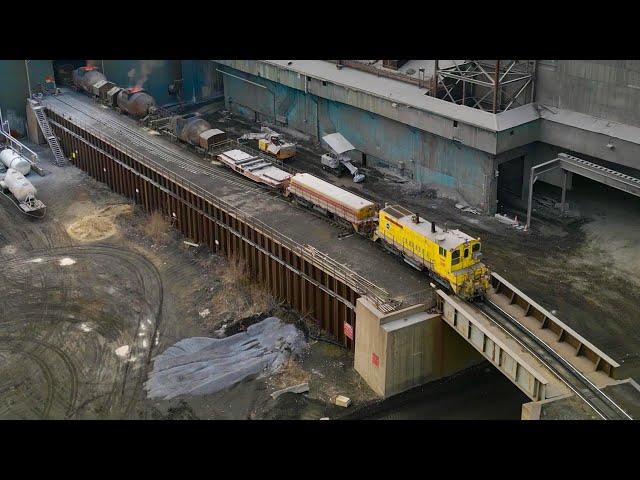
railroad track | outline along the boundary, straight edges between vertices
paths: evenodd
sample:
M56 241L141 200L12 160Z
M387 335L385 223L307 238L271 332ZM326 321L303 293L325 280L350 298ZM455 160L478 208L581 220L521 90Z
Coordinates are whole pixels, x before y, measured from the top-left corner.
M533 355L551 371L572 391L581 399L601 418L607 420L632 420L631 416L627 413L581 372L556 352L533 332L496 304L485 298L484 302L474 304L484 315L515 339L519 344Z
M157 157L170 164L174 164L191 173L223 178L226 183L241 187L245 191L235 193L241 195L263 195L278 201L282 201L308 213L340 230L338 238L346 238L355 232L340 222L329 218L314 210L286 200L279 192L269 187L257 184L235 173L228 172L226 167L220 167L208 165L200 161L196 161L191 155L186 155L148 138L132 127L120 121L112 116L93 107L89 107L83 102L71 97L63 99L59 96L54 99L90 119L103 125L121 137L142 149L152 158Z
M94 121L99 123L108 128L113 132L144 151L149 156L159 158L166 162L177 166L190 173L224 178L227 182L240 187L254 194L272 196L278 195L273 190L253 183L227 171L225 167L218 167L209 165L201 161L196 161L192 156L168 147L158 142L154 142L130 126L110 115L95 108L88 109L86 104L71 98L63 99L57 96L55 100Z

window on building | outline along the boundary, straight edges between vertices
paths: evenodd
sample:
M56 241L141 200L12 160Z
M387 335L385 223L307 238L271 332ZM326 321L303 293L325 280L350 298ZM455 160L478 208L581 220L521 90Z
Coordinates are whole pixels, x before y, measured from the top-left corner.
M477 243L472 246L472 251L475 252L479 251L480 249L480 243Z
M444 257L446 257L446 250L444 248L440 247L439 248L439 254Z
M326 86L327 84L327 82L323 80L322 83L323 86Z
M453 122L453 127L456 128L458 127L458 122L459 121L455 120Z
M460 250L456 250L452 252L452 259L455 259L460 257Z
M464 250L464 258L467 258L469 255L469 250L470 249L466 248Z

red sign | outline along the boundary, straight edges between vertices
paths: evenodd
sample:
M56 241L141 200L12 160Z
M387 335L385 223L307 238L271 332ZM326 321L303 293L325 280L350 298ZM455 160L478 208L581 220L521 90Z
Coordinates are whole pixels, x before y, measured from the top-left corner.
M375 365L377 367L379 367L379 357L374 353L372 353L372 358L371 356L372 364Z
M353 327L349 324L346 322L344 322L343 325L343 331L345 336L350 339L353 340Z

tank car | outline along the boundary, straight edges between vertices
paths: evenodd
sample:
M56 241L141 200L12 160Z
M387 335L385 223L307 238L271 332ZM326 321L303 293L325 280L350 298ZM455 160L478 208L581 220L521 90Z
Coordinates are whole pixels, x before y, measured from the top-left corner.
M170 125L172 132L182 141L195 146L200 146L200 136L202 133L211 129L211 124L194 113L183 117L177 116L171 118Z
M45 214L46 205L36 198L37 191L33 184L26 179L19 171L12 168L9 168L0 183L4 195L10 198L20 209L24 213L32 216L41 217Z
M73 83L76 88L83 90L91 94L93 85L101 81L106 81L106 77L94 66L84 66L86 67L81 67L73 71Z
M6 148L0 152L0 162L8 169L13 169L17 171L22 175L26 175L30 172L31 166L30 162L10 148Z
M91 94L98 99L104 103L107 103L107 92L117 85L107 80L102 80L93 84L91 88Z
M156 103L154 98L141 88L135 87L123 89L118 92L117 101L118 108L131 116L137 118L142 118L156 111L157 108Z

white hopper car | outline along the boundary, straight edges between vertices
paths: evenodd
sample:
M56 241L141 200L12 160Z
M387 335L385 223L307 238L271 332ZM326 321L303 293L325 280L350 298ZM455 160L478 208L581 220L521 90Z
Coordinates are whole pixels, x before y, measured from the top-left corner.
M307 173L298 173L292 177L285 192L286 196L293 196L298 202L349 224L359 233L369 233L375 226L377 219L377 205L372 202Z

